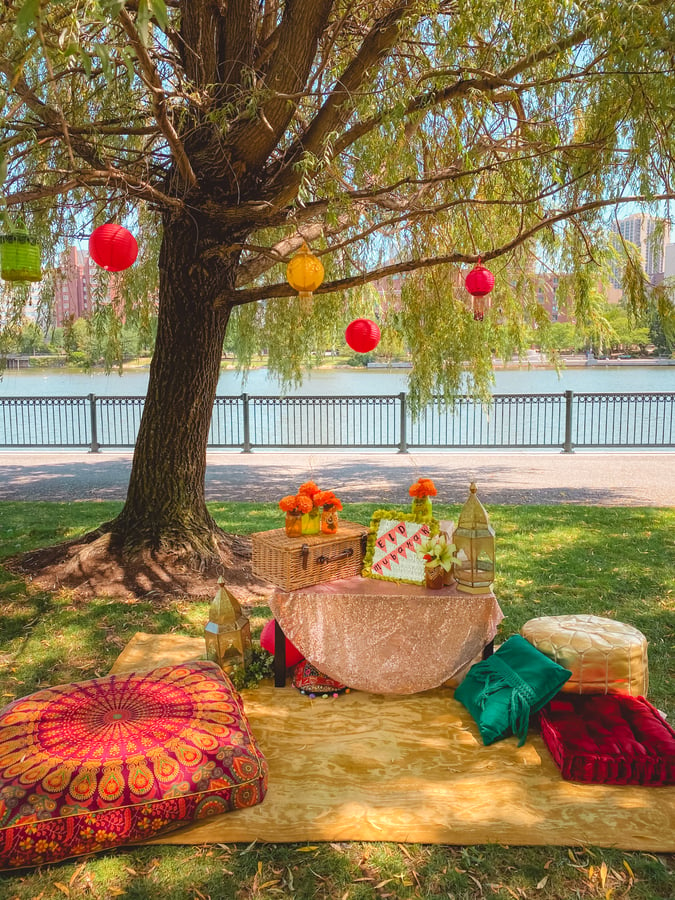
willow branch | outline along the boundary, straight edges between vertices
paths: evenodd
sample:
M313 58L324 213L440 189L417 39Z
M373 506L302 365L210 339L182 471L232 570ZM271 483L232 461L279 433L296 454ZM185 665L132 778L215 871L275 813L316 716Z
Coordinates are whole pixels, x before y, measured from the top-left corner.
M167 195L141 180L127 174L108 169L102 170L93 170L80 174L69 180L53 185L45 185L32 189L16 192L6 196L5 202L6 206L15 206L21 204L61 195L80 188L113 185L118 188L125 188L137 199L143 199L158 206L170 207L176 209L183 209L184 205L182 201Z
M184 181L192 187L196 186L197 179L183 145L168 116L166 98L158 71L140 38L133 22L127 11L123 8L119 14L119 19L124 30L127 35L136 54L144 76L144 80L149 89L152 106L158 125L170 146L179 171Z
M343 291L366 284L379 279L447 264L472 264L477 262L479 257L476 253L470 254L455 252L449 254L408 260L381 267L356 275L324 283L313 292L315 295ZM637 196L631 196L593 201L582 205L570 211L561 211L538 222L518 234L510 241L499 247L480 253L480 258L484 263L509 253L533 237L543 229L579 215L602 208L630 203L641 203L644 198ZM297 292L287 282L262 287L223 292L216 301L216 307L227 306L234 307L262 300L295 296ZM652 201L675 200L675 192L653 196Z

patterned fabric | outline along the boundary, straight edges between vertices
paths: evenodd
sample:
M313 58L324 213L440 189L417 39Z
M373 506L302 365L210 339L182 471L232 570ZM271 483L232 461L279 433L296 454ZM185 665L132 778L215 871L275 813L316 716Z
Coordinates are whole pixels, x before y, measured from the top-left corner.
M542 737L565 779L589 783L654 785L675 785L675 732L647 700L619 694L574 696L561 694L539 713Z
M0 869L41 864L152 837L189 821L261 803L267 788L267 764L251 733L239 695L215 662L196 662L181 666L159 668L150 672L117 675L49 688L15 701L0 713Z
M295 665L292 684L302 693L309 695L312 699L316 696L326 697L335 696L344 691L349 692L348 688L343 684L325 675L318 670L308 660L302 660Z

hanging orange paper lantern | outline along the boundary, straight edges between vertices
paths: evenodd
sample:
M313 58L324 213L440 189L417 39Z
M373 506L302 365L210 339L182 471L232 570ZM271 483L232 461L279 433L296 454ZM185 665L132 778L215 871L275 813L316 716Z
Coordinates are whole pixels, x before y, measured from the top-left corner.
M313 293L322 283L324 276L324 268L320 260L311 253L307 245L304 241L299 251L288 263L286 273L287 280L291 287L298 292L298 296L304 304L312 299Z
M125 228L117 224L109 223L95 229L89 239L89 254L99 266L108 271L117 272L129 268L136 260L138 253L138 244L132 234Z
M378 345L381 334L379 327L375 322L369 319L360 318L352 321L345 331L345 336L347 344L356 352L361 353L366 353L371 351Z
M489 305L489 300L483 299L494 289L495 279L493 273L482 264L479 256L477 264L467 275L465 281L466 290L473 296L473 307L474 319L481 320L484 318L484 314Z

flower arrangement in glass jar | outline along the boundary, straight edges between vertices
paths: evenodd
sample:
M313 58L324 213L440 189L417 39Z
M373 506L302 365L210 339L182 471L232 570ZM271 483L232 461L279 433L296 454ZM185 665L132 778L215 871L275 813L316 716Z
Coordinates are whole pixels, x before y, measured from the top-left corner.
M282 498L279 502L280 509L286 513L285 527L287 536L294 537L302 535L302 524L303 516L310 512L313 507L312 499L307 495L298 493L297 495L288 495Z
M430 498L437 495L437 491L433 481L427 478L419 478L409 489L409 493L412 498L412 513L421 519L430 518L432 514L432 503Z
M313 502L322 508L321 517L321 532L325 534L333 534L337 532L339 519L338 514L343 508L341 501L336 496L333 491L320 491L313 496Z
M426 587L434 589L441 588L447 581L457 557L454 552L456 548L454 544L449 541L446 533L442 532L423 539L416 549L416 555L422 558L425 562L425 577Z
M316 495L320 493L320 488L311 480L302 484L298 489L298 495L306 496L311 502L311 508L303 515L302 528L302 534L317 534L320 530L320 513L321 509L320 504L316 502Z

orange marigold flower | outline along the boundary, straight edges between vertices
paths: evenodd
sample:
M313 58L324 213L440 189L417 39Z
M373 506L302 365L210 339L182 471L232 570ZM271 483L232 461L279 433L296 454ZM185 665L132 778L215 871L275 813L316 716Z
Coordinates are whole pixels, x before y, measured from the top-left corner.
M313 508L313 504L311 498L307 496L298 494L299 495L288 495L282 498L279 502L279 506L282 511L297 514L303 514L308 512Z
M313 481L309 481L304 483L299 487L298 492L299 495L306 495L312 497L321 490L319 488Z
M437 495L437 491L432 480L427 478L421 478L408 489L411 497L422 498Z
M334 508L339 511L343 509L342 503L335 495L333 491L320 491L313 496L313 501L315 505L330 508Z

